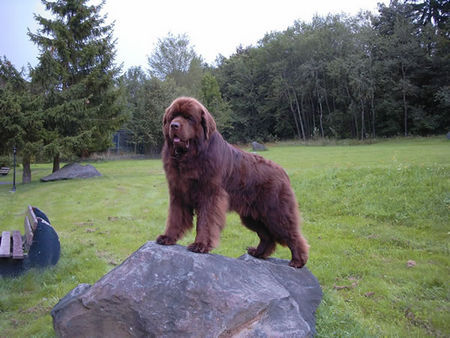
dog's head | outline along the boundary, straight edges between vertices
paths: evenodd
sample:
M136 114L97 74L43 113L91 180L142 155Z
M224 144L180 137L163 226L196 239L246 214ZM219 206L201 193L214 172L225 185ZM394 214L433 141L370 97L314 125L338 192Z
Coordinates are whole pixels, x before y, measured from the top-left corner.
M173 149L174 154L181 155L188 153L197 146L207 141L216 129L216 124L213 118L206 108L196 99L187 97L180 97L173 101L171 105L166 110L163 119L163 131L167 145Z

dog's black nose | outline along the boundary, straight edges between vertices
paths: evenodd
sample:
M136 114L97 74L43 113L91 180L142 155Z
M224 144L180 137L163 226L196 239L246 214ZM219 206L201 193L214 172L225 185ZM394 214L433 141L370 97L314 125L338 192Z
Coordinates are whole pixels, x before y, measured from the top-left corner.
M176 130L178 130L180 127L180 123L175 121L171 122L170 125L171 129Z

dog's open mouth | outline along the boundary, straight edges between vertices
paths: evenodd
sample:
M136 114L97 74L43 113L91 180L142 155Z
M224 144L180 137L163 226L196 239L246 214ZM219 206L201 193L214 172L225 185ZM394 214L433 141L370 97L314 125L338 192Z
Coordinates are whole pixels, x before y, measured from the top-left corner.
M190 144L189 140L183 140L177 136L176 135L173 139L173 146L174 144L176 154L180 154L185 153L188 151Z

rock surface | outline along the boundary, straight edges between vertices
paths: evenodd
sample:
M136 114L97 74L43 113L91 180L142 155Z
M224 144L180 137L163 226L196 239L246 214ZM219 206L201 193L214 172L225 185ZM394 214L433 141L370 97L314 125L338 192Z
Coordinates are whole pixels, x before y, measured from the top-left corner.
M252 150L255 151L265 151L268 149L265 147L266 146L257 142L252 142Z
M321 300L322 292L317 280L307 268L295 269L288 266L288 261L277 259L259 260L247 255L235 259L212 254L195 254L180 246L161 246L153 242L148 242L117 267L103 277L93 285L81 284L64 297L52 310L53 323L57 336L68 337L207 337L310 337L315 333L315 311Z
M92 165L88 164L84 166L77 163L72 163L66 165L59 170L45 177L41 178L41 181L46 182L51 181L71 179L78 178L88 178L102 175Z

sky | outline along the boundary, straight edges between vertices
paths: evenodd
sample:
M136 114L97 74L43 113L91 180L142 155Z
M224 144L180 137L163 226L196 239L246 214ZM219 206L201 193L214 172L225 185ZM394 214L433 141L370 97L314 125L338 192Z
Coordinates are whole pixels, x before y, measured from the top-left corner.
M167 37L169 33L176 35L186 33L196 52L209 64L213 64L218 54L228 57L234 53L237 47L255 45L267 33L275 31L283 31L293 24L295 20L310 22L314 15L325 16L330 13L334 14L343 13L355 16L361 9L376 12L378 2L388 4L389 0L243 0L230 0L226 1L206 0L106 0L102 13L108 16L107 23L115 21L114 35L117 40L116 47L117 51L116 62L125 70L133 66L141 66L148 69L148 56L152 54L158 40ZM26 31L37 32L38 26L34 18L34 14L49 16L40 0L0 0L0 57L6 56L19 70L24 66L27 73L28 65L36 66L39 50L29 39ZM96 5L100 1L92 0Z

